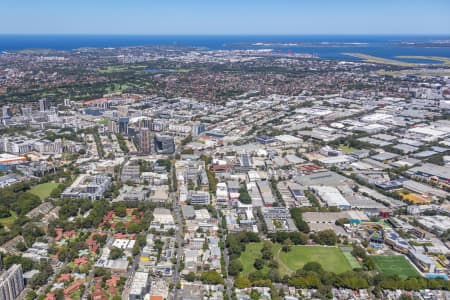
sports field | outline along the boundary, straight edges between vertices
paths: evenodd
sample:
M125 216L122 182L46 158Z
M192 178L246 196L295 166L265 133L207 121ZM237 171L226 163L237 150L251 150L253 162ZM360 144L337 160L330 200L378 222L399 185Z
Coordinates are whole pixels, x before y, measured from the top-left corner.
M393 275L397 275L403 278L412 277L417 277L421 275L417 271L405 257L401 255L394 255L392 256L373 256L373 260L378 271L384 274L389 276Z
M49 197L51 193L58 185L58 183L51 181L53 182L49 182L41 184L36 185L31 188L29 192L38 196L42 200L44 200Z
M284 270L279 270L283 273L291 273L303 267L307 262L316 262L320 263L323 269L330 272L341 273L352 270L352 268L340 249L336 247L312 246L293 246L290 252L286 252L280 251L278 255L278 259L280 263L280 268L284 268Z
M352 248L350 247L340 247L341 250L348 262L353 269L362 267L361 266L361 265L357 259L351 254L352 250Z

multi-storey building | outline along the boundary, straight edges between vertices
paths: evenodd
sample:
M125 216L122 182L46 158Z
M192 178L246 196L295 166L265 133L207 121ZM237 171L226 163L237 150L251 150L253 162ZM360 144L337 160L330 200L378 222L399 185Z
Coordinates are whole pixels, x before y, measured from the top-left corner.
M150 129L145 127L140 129L139 141L140 149L142 153L151 153L152 146L151 133Z
M16 299L25 287L24 282L23 273L21 265L16 264L11 266L8 270L1 274L0 275L0 299L5 300L11 300Z

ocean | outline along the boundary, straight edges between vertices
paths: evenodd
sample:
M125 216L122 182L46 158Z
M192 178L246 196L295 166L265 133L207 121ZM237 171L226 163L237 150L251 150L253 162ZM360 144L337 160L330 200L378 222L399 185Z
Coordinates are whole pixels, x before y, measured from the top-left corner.
M207 36L191 35L178 36L172 35L165 36L149 35L0 35L0 51L8 51L28 49L42 49L71 50L86 47L100 48L136 46L179 46L196 47L213 50L248 49L273 49L277 52L313 54L321 58L332 59L339 59L356 60L358 59L342 54L348 52L362 53L384 58L396 59L397 56L435 56L450 57L450 36L419 36L379 35L310 35L300 36L238 35ZM421 63L430 63L433 61L422 59L401 59L405 61Z

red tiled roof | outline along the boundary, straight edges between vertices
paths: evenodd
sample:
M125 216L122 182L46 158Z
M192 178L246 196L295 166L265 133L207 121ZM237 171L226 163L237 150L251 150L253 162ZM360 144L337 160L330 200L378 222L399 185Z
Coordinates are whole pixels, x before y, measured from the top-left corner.
M71 276L71 274L69 273L64 273L66 274L61 274L57 280L57 282L68 281L70 280Z
M80 280L76 282L70 286L66 289L64 291L64 295L67 295L73 292L79 288L82 284L83 282Z
M57 236L55 238L56 241L60 241L62 237L63 232L63 228L55 228L55 229Z
M79 265L84 265L88 263L87 257L85 256L84 256L80 258L75 258L74 260L74 264Z

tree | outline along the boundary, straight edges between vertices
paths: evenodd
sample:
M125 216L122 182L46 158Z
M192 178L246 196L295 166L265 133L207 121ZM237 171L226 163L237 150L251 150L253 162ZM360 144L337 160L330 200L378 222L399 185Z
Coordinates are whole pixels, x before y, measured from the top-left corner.
M97 234L93 236L93 239L97 242L102 246L104 246L104 243L105 245L107 239L107 235L105 234L103 235Z
M246 204L250 204L252 203L251 198L248 192L246 185L242 185L239 191L240 194L239 199L241 203Z
M322 299L333 299L332 287L327 285L320 285L318 289L314 295L314 296L319 298Z
M237 259L234 259L229 262L228 271L229 275L234 276L238 275L243 269L243 266L241 262Z
M375 263L372 257L368 256L366 256L366 257L363 261L364 266L368 269L366 270L372 271L370 270L375 270Z
M133 256L137 256L140 252L140 247L139 243L136 242L133 246L132 250L132 254Z
M22 266L23 271L25 272L29 271L33 269L35 264L33 262L31 259L26 258L19 256L4 256L3 259L3 265L5 269L9 269L13 264L21 264Z
M39 273L35 274L31 279L29 283L31 288L35 288L35 287L44 285L47 281L49 277L53 274L53 269L49 263L48 262L44 262L39 265L38 270L39 268Z
M205 284L214 284L212 285L219 284L224 284L224 280L220 274L216 271L215 270L211 270L211 271L202 272L200 280Z
M294 245L302 245L306 244L308 240L308 236L305 234L301 232L286 232L282 231L280 232L272 233L270 236L272 242L283 243L284 243L286 239L290 239Z
M25 298L25 300L32 300L37 299L37 295L35 291L31 290L32 291L28 292Z
M16 247L19 251L23 252L27 250L27 247L25 243L21 241L16 244Z
M355 244L353 246L352 255L359 258L364 259L365 259L367 255L365 249Z
M282 278L280 273L278 269L276 268L271 268L268 273L268 275L269 279L273 282L281 282Z
M323 269L320 263L316 262L308 262L303 266L303 270L305 271L309 271L317 273L322 273L323 271Z
M257 290L253 290L252 289L251 294L250 296L252 300L259 300L260 298L260 294Z
M286 239L283 243L282 250L284 252L289 252L291 249L293 244L290 238Z
M236 278L234 282L236 288L242 289L247 288L251 286L251 283L249 279L248 278L239 276L239 277Z
M261 270L264 266L265 262L262 258L258 258L256 259L255 260L253 266L256 268L254 269Z
M124 253L122 249L116 247L112 247L110 251L109 258L115 260L113 259L117 259L123 256Z
M135 234L140 232L141 230L140 226L138 226L140 225L134 222L130 222L128 226L127 231L129 233Z
M6 218L11 216L11 214L8 207L5 205L0 205L0 218Z
M125 233L126 231L126 227L124 223L122 222L117 222L115 227L114 228L116 232L118 232Z
M114 210L115 214L119 217L125 217L126 215L126 206L124 202L117 202L117 203L114 208Z
M264 260L271 260L273 258L272 247L273 246L271 242L269 241L265 241L263 246L261 250L262 258Z
M404 285L404 289L409 290L418 290L419 288L419 284L417 279L415 278L409 278L405 280Z
M94 275L95 277L99 277L103 276L105 280L110 279L111 277L111 271L107 269L103 268L95 268L94 271Z
M324 245L328 245L331 246L336 244L337 242L337 237L334 231L329 229L327 230L320 231L315 235L313 237L314 242Z
M308 224L303 220L301 210L300 208L292 208L290 211L291 215L298 230L304 233L308 233L310 229L309 228Z
M185 280L189 282L194 282L197 278L195 273L193 272L189 272L191 273L186 274L184 277Z
M290 232L289 234L289 238L293 243L295 245L304 245L306 244L308 240L308 236L304 233L300 232Z
M127 153L129 152L129 149L126 142L124 137L120 134L118 133L116 134L117 140L119 144L120 149L124 152Z
M35 195L28 192L23 192L25 193L20 193L18 197L16 202L11 205L11 208L19 215L24 215L33 209L41 204L41 201L39 197Z
M345 224L349 224L349 222L348 218L341 218L337 220L336 220L335 224L343 227Z
M238 232L240 233L230 234L228 235L226 241L226 247L228 248L229 254L231 259L239 257L240 253L245 250L245 244L252 242L259 242L260 238L258 234L253 232Z

